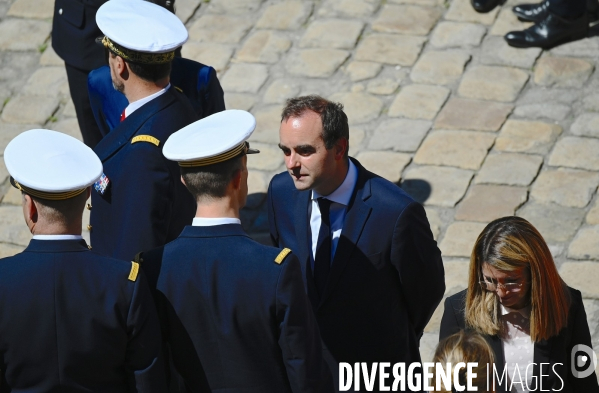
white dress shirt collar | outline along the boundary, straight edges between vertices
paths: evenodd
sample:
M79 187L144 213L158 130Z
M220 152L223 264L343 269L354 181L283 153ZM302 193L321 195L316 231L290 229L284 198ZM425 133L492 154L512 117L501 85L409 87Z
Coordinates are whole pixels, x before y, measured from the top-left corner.
M33 238L35 240L81 240L83 236L79 235L69 235L63 234L65 235L34 235Z
M531 310L530 306L527 306L521 309L514 309L507 307L506 307L501 304L500 305L501 311L501 315L505 315L509 313L515 312L520 314L522 316L527 319L530 319L530 314Z
M333 202L341 204L347 206L350 200L357 182L358 175L358 171L356 167L350 159L349 162L349 166L347 175L342 184L334 191L330 194L324 197L329 200ZM316 192L317 191L312 191L312 199L315 200L323 196Z
M163 94L171 87L170 82L166 87L157 92L153 94L133 102L128 105L125 109L125 117L129 116L135 111L147 103Z
M192 222L192 226L213 226L229 224L241 224L240 219L236 218L230 218L226 217L220 218L213 218L195 217Z

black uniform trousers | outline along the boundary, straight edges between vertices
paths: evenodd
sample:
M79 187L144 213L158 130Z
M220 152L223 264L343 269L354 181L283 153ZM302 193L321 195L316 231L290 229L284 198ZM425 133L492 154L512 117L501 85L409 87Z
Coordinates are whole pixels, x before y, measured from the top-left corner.
M549 11L561 17L569 19L573 19L579 17L586 11L587 7L587 0L549 0ZM588 0L589 4L591 2L597 2L597 0Z

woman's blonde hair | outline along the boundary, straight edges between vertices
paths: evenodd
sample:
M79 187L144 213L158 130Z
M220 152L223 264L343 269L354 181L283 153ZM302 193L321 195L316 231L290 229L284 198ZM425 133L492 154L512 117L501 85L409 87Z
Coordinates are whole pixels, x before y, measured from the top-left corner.
M495 393L491 384L487 388L487 374L491 368L494 362L493 350L484 338L480 335L472 331L463 330L440 341L434 355L433 362L444 364L451 363L453 367L460 362L468 363L473 362L477 362L478 366L472 370L476 375L472 382L473 386L477 387L479 392ZM465 386L467 377L466 372L466 368L462 368L459 373L460 384ZM434 392L446 393L452 390L448 390L442 389ZM453 379L453 369L451 374Z
M479 283L482 276L482 264L486 263L500 271L507 272L523 268L528 270L530 278L529 292L531 313L530 322L530 335L533 342L544 340L556 335L567 325L569 308L571 299L566 285L558 274L553 258L541 234L525 219L513 216L498 219L488 224L477 239L471 255L465 317L467 326L481 333L495 335L502 333L501 329L499 299L494 292L489 292L482 289Z

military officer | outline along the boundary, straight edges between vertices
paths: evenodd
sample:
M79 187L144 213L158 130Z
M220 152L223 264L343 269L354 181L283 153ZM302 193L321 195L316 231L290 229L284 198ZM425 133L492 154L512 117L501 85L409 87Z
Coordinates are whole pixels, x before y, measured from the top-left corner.
M247 142L255 127L255 118L246 111L227 110L198 121L172 135L162 150L167 159L179 162L184 183L197 200L197 211L192 225L186 227L177 239L161 248L142 254L142 265L157 282L155 295L165 338L171 348L174 365L184 379L188 391L224 391L232 393L332 392L332 379L323 361L319 331L304 289L299 261L289 249L279 249L262 245L251 239L240 226L239 211L245 204L248 190L247 154L256 153Z
M170 75L172 85L183 92L189 99L199 118L202 118L221 111L225 109L224 94L214 68L180 56L180 47L176 52L172 64ZM120 123L120 115L128 104L126 97L120 92L114 89L111 78L110 68L105 65L90 72L87 81L91 108L97 124L103 136L107 134ZM154 0L153 2L160 5L174 13L172 1Z
M102 41L109 53L109 63L113 85L126 96L129 104L122 112L120 124L100 141L94 150L103 162L104 174L94 187L90 225L91 243L95 251L120 259L132 259L137 252L163 245L177 237L185 225L191 223L195 210L195 201L181 182L177 164L164 159L161 152L162 145L171 134L196 120L197 116L188 99L170 84L169 74L175 49L181 46L188 38L187 30L178 18L163 7L142 0L108 1L97 12L97 24L105 36Z
M92 150L76 139L61 133L45 130L30 130L19 135L7 145L3 158L11 177L11 183L21 191L24 218L33 238L23 253L0 260L0 368L4 377L0 382L0 391L26 392L165 392L164 370L160 353L160 329L156 311L147 282L137 263L118 260L99 255L89 250L81 235L82 213L92 185L102 173L101 162Z

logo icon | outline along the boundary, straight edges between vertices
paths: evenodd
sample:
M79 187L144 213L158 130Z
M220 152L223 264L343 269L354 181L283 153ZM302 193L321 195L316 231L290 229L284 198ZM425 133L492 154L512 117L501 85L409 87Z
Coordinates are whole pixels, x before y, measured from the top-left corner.
M587 346L583 344L579 344L574 346L571 353L571 370L574 377L579 378L585 378L591 375L594 371L597 365L598 359L596 354L591 347ZM586 364L586 368L582 370L578 369L585 367Z

